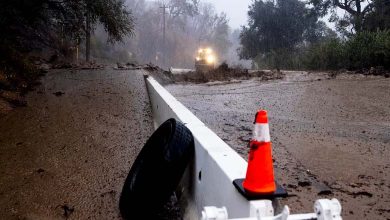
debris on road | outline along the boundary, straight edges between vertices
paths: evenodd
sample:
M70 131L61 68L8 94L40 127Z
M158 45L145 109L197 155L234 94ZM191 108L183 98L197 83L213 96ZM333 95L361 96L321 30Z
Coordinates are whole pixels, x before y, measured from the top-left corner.
M162 70L161 68L151 63L142 65L136 64L138 63L133 63L129 62L125 64L122 64L118 62L116 67L114 67L114 70L139 70L143 69L149 71L153 71Z
M40 168L35 172L40 173L46 172L45 171L45 170L41 168Z
M253 78L257 78L260 80L269 80L284 79L284 73L278 70L268 71L260 71L262 70L254 71L250 71L247 69L237 67L235 68L229 67L227 63L223 63L215 69L207 71L190 71L183 74L174 74L169 71L159 71L158 72L159 68L154 68L151 70L147 69L145 70L153 71L152 75L161 83L161 80L168 84L173 83L183 83L187 82L194 83L203 83L219 81L243 80Z
M104 69L104 65L102 64L98 64L97 62L93 61L89 62L85 62L77 64L78 63L63 62L56 64L52 65L52 69L73 69L90 70L97 70Z
M75 210L74 207L68 206L70 205L64 204L66 205L57 206L63 210L63 215L62 213L63 217L65 217L67 220L74 211Z
M16 106L26 106L27 104L27 103L25 99L21 94L20 92L8 91L0 91L0 99L2 99L10 103L11 105Z
M58 97L63 95L66 93L59 91L54 93L53 94Z
M298 184L300 187L307 187L312 185L310 181L299 181Z
M233 68L229 67L227 63L222 63L220 66L213 70L205 72L193 71L186 74L173 75L174 82L185 82L204 83L212 81L225 81L235 79L247 79L255 77L260 78L260 80L283 79L283 73L279 71L272 71L268 72L264 71L250 71L247 69L237 68Z

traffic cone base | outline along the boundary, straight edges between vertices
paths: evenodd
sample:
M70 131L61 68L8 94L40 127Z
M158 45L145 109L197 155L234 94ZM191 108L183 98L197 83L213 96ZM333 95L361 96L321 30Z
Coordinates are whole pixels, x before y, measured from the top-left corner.
M233 182L233 184L239 193L248 200L252 200L271 199L281 197L286 198L288 195L285 189L276 183L276 191L272 193L261 193L251 192L244 189L243 185L244 179L235 179Z

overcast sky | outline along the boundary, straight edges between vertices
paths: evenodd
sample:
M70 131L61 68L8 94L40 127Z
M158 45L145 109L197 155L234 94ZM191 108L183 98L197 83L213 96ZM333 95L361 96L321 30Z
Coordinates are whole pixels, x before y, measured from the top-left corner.
M225 12L230 22L230 26L234 29L238 28L243 25L247 24L247 14L248 8L252 1L253 0L202 0L205 2L209 2L213 4L218 12Z
M252 3L252 0L201 0L204 2L208 2L213 3L218 13L224 12L226 13L228 18L229 18L229 22L232 29L236 29L241 27L242 25L246 25L247 23L247 14L249 5ZM327 16L321 20L325 21L330 28L334 29L334 25L333 23L329 23L328 20L329 16ZM337 11L340 16L344 13L340 10Z

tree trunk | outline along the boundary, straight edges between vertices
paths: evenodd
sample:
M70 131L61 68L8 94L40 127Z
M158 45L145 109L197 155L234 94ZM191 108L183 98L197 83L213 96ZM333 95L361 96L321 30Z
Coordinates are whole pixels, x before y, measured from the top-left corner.
M362 31L362 22L363 18L362 13L361 4L360 0L355 0L356 8L356 15L354 16L355 22L354 20L355 25L355 29L356 33L358 33Z
M90 60L90 45L91 31L90 16L88 12L87 11L86 20L86 62L89 62Z

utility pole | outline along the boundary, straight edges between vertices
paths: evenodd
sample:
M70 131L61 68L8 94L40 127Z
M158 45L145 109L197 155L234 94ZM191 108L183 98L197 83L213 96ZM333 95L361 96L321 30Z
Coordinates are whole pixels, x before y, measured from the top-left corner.
M86 14L86 62L89 62L90 60L90 49L91 43L90 45L91 35L91 26L90 15L88 11Z
M164 66L165 64L165 54L166 46L165 48L166 42L166 10L168 7L164 2L162 7L159 7L163 9L163 36L162 51L161 50L162 55L161 59L163 63Z

